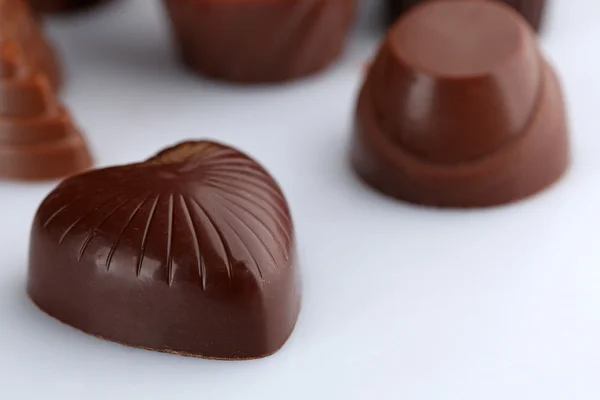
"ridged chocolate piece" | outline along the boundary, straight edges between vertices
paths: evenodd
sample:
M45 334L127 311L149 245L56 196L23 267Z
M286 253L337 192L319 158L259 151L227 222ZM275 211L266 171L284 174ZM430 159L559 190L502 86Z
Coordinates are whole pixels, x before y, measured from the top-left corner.
M0 0L0 43L12 42L19 48L23 55L27 64L33 68L34 72L44 74L48 79L52 87L56 90L60 87L61 81L61 71L60 66L54 51L45 36L38 20L34 18L28 5L26 0Z
M176 43L184 63L198 73L212 78L245 83L261 83L287 81L307 76L323 70L339 58L344 49L347 35L353 24L357 7L356 0L280 0L274 1L250 0L164 0L172 23Z
M62 178L89 168L93 162L81 135L75 127L67 111L60 104L46 77L41 74L33 72L26 64L25 59L17 46L11 43L0 44L0 179L19 180L46 180Z
M34 220L31 237L28 290L31 298L43 311L65 323L90 334L126 345L153 350L214 359L250 359L268 356L281 348L292 332L299 312L300 300L292 219L284 196L273 178L253 160L236 150L213 142L200 141L183 143L163 151L145 162L93 171L65 180L43 201Z
M45 13L59 13L77 11L93 7L106 2L113 1L111 0L28 0L34 10Z
M359 97L352 149L352 164L360 176L369 184L383 193L411 203L444 207L483 207L503 204L519 200L539 192L560 178L568 166L570 156L566 114L560 86L555 73L541 54L533 32L524 19L501 3L469 0L426 2L416 7L397 22L383 43L365 81Z
M536 31L540 31L543 20L543 16L546 4L546 0L495 0L498 1L502 1L521 13ZM388 20L390 24L393 24L400 15L412 7L424 1L436 1L434 0L386 0L388 5ZM483 2L488 0L479 0Z

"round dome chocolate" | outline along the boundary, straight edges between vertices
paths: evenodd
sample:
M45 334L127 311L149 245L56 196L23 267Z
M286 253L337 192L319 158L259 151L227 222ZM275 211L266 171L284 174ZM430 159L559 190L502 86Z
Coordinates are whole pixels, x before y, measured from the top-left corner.
M300 296L292 220L286 200L273 178L255 161L235 149L212 142L183 142L141 163L96 170L64 180L41 204L34 220L31 238L28 291L31 298L43 311L65 323L93 335L127 345L159 351L216 359L249 359L267 356L279 350L291 334L299 312Z
M398 20L384 41L369 71L359 97L352 155L353 166L365 181L382 192L405 201L421 204L450 207L476 207L497 205L518 200L538 192L557 180L567 168L569 157L566 117L561 91L555 74L541 53L531 29L519 15L501 3L464 0L427 2L415 7Z

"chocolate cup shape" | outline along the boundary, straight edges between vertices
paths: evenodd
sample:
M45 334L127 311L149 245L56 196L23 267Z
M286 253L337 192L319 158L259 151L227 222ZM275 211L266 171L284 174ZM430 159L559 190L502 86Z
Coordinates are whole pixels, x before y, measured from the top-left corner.
M46 38L38 20L32 14L29 6L26 0L0 0L0 44L10 42L17 46L21 51L26 62L33 70L33 72L42 74L46 76L54 90L59 90L62 81L61 70L56 54Z
M113 0L28 0L32 8L37 11L45 13L60 13L78 11L94 7L100 4L108 2Z
M48 180L62 178L89 168L92 162L87 146L81 135L74 126L68 113L59 103L46 77L40 74L32 75L28 67L24 65L24 58L13 43L0 46L0 178L12 180Z
M523 16L536 31L540 30L542 26L543 18L546 5L546 0L495 0L497 1L501 1L509 5ZM388 5L387 14L388 23L393 24L400 15L416 5L424 1L434 1L432 0L386 0ZM479 0L482 1L489 1L487 0Z
M346 38L354 22L357 5L354 0L165 0L166 9L171 20L175 40L184 63L194 71L202 75L222 80L245 83L271 83L292 80L314 74L326 68L339 58L345 46Z
M560 178L569 164L569 148L565 110L558 80L552 69L542 56L534 40L534 35L522 17L501 3L460 0L441 2L429 2L414 8L398 21L383 43L359 96L351 155L353 167L366 182L383 193L411 203L445 207L486 207L512 202L537 193Z
M236 150L212 141L183 142L141 163L96 170L65 180L43 201L35 217L31 234L28 289L31 299L45 312L63 322L89 334L126 345L152 350L213 359L252 359L268 356L281 348L292 333L300 309L300 287L296 261L293 226L287 202L275 181L258 163Z

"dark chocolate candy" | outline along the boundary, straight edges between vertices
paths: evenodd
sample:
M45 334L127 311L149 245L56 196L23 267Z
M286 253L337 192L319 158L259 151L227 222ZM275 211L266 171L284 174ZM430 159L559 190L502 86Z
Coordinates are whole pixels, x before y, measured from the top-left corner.
M196 72L209 77L230 81L249 83L278 82L304 77L322 70L339 58L345 46L346 38L354 22L357 4L354 0L164 0L173 28L175 40L184 63Z
M12 42L20 49L27 64L33 68L35 72L44 74L49 80L54 89L59 89L61 82L61 70L56 56L53 49L44 35L40 23L32 14L26 0L0 0L0 43Z
M352 162L355 169L366 182L386 194L410 202L427 205L450 207L478 207L498 205L518 200L538 192L557 180L567 168L569 155L566 115L559 83L555 74L539 50L533 31L521 17L502 4L495 2L459 0L440 2L426 2L416 7L397 22L383 43L366 79L359 97L352 149Z
M522 14L535 30L540 30L542 23L546 4L546 0L499 0L509 5ZM435 1L433 0L386 0L388 5L388 11L387 15L389 23L394 23L397 18L403 13L414 6L424 1ZM484 2L489 0L480 0Z
M77 11L89 8L112 0L28 0L34 10L45 13L53 13Z
M59 102L45 75L35 72L26 64L26 60L18 46L11 42L0 44L0 178L15 180L44 180L62 178L91 167L92 160L82 136L75 127L67 111Z
M64 180L42 203L34 220L31 238L28 289L30 297L43 311L65 323L93 335L130 346L213 359L250 359L268 356L281 348L292 332L299 312L300 298L292 221L286 200L273 178L258 163L236 150L213 142L199 141L183 143L163 151L145 162L93 171Z

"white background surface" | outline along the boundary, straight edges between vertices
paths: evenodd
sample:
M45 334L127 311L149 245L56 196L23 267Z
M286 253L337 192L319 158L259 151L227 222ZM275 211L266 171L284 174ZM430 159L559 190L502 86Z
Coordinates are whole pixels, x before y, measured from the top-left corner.
M183 138L212 138L235 145L259 159L280 182L292 206L297 228L304 282L303 310L294 335L281 352L264 360L237 363L198 360L127 348L90 337L57 323L30 305L25 293L29 224L37 206L53 185L0 184L0 399L128 399L135 395L143 399L278 399L577 400L600 398L600 20L600 4L593 0L555 0L543 41L544 48L562 76L571 114L574 157L573 169L561 183L537 198L512 206L488 211L448 212L416 208L383 198L356 181L346 161L352 112L365 62L372 52L375 33L359 32L343 61L325 74L293 85L270 88L243 88L202 81L184 72L171 56L168 35L158 1L126 0L85 15L52 21L50 29L63 55L69 78L65 99L89 139L100 166L137 161Z

